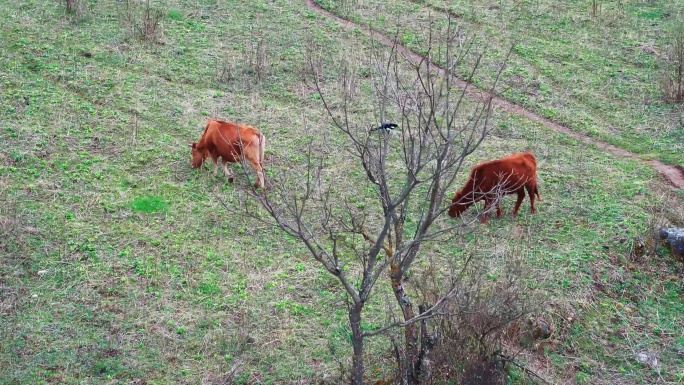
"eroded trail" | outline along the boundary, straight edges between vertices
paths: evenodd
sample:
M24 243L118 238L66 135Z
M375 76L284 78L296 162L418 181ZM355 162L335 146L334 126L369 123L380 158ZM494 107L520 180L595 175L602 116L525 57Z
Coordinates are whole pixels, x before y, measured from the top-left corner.
M531 120L542 124L548 128L576 139L618 156L632 159L644 163L657 170L670 184L679 189L684 189L684 170L661 162L657 160L645 161L639 159L637 155L629 151L604 142L599 141L581 133L576 132L567 127L554 122L518 105L479 89L460 78L452 77L454 84L465 90L466 94L471 97L486 99L491 97L494 105L510 113L524 116ZM354 28L362 31L376 40L390 47L395 46L395 42L389 37L367 27L342 18L323 9L314 4L313 0L303 0L307 7L311 10L334 20L348 28ZM396 50L413 63L418 63L425 60L425 58L401 45L396 43ZM445 70L431 62L431 68L445 77Z

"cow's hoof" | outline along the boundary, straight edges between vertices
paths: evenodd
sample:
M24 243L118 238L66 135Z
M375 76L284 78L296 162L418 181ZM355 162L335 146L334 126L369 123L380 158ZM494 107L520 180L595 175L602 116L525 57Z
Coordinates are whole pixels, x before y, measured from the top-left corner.
M232 177L228 177L229 184L230 182L232 184L234 180L234 178Z

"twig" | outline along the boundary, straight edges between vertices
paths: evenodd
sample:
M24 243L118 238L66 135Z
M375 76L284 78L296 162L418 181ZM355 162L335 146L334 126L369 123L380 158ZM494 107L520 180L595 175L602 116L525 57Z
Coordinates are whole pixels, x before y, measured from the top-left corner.
M497 353L494 354L500 357L504 360L504 361L509 362L523 370L526 374L530 375L539 379L543 381L544 383L549 384L553 384L553 383L547 380L528 368L509 357L501 353Z

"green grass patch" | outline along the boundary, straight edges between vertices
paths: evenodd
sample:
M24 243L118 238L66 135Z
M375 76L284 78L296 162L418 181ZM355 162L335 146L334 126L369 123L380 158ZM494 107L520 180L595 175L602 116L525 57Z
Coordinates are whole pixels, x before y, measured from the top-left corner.
M131 203L131 208L136 212L146 213L150 213L162 211L167 211L168 205L161 197L149 196L144 196L140 197L136 197Z

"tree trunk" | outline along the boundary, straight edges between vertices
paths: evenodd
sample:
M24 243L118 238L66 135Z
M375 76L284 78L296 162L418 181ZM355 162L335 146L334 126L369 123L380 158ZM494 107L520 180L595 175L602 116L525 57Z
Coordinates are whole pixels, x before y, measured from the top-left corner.
M414 384L418 384L418 376L415 370L417 366L419 358L418 351L418 335L415 322L404 327L405 335L405 355L403 372L406 374L406 383L410 385ZM393 290L397 301L402 310L403 316L405 321L413 318L415 315L412 305L402 286L403 274L398 266L392 264L390 274Z
M435 342L428 334L427 319L423 319L420 323L420 347L417 365L415 372L417 379L420 384L427 384L431 380L432 372L432 354ZM419 314L423 314L429 306L421 305L419 307Z
M363 308L363 304L354 304L349 310L349 318L352 331L352 344L353 348L352 367L352 378L351 385L363 385L364 368L363 355L364 345L363 336L361 326L361 312Z

